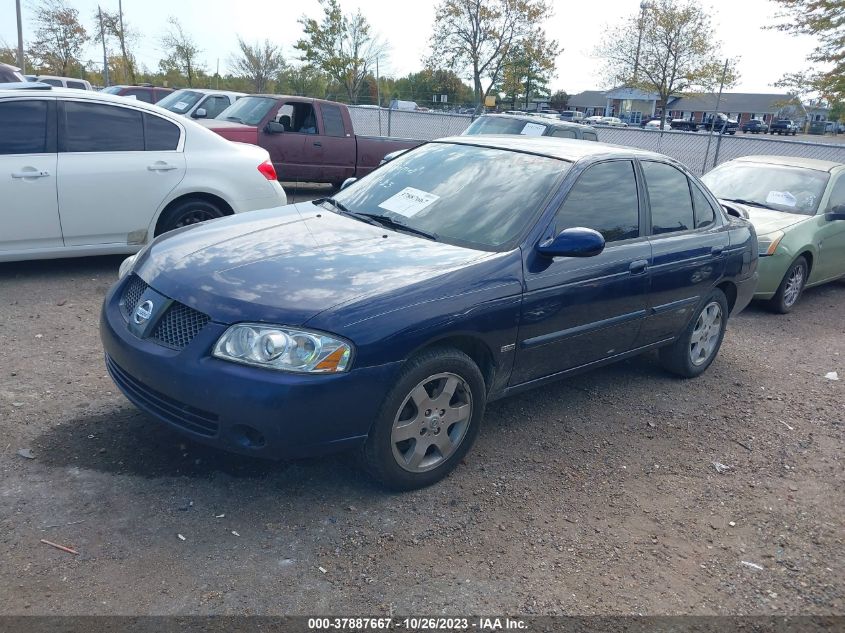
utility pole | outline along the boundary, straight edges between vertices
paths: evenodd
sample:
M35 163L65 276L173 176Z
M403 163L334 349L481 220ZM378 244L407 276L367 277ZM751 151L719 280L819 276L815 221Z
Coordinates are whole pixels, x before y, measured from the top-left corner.
M101 8L98 4L98 15L103 51L103 76L104 84L107 88L110 84L109 79L108 61L105 38L105 32L103 24Z
M219 90L219 80L220 76L219 71L219 56L216 61L216 74L215 72L216 80L216 87L215 89Z
M25 74L26 72L24 60L22 26L21 5L20 0L16 0L17 33L18 42L17 55L17 63L21 70L21 74Z
M638 39L633 74L633 81L636 82L637 78L643 33L645 18L645 13L651 6L649 2L643 1L640 5L641 10L638 25Z

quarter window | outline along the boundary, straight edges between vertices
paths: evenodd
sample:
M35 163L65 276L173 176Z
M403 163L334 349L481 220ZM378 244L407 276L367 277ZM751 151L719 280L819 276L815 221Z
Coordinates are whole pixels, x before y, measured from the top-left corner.
M639 217L638 194L635 174L632 161L612 161L595 165L587 169L579 178L567 196L556 217L556 232L575 227L584 227L596 230L602 234L607 242L635 238L639 236Z
M144 114L145 132L145 149L148 151L169 151L176 150L180 139L180 129L175 124L160 117Z
M648 191L651 211L652 230L653 234L658 234L689 230L694 227L694 216L687 176L674 167L668 164L649 161L643 161L642 166Z
M838 176L838 177L831 191L829 200L828 209L836 206L845 205L845 171Z
M68 101L64 103L63 152L99 152L144 151L144 135L141 112L133 109L100 104Z
M31 154L44 153L46 149L47 127L47 116L48 106L47 101L35 100L31 101L11 101L0 103L0 155L7 154Z
M692 194L695 218L695 228L703 228L709 226L715 221L715 211L709 200L695 183L690 180L690 187Z

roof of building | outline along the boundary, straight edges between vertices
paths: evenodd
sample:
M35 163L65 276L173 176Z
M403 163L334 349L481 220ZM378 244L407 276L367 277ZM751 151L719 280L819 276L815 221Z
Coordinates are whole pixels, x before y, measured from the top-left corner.
M711 111L717 109L722 112L742 113L775 113L788 105L799 105L799 101L791 95L780 93L729 93L722 93L720 100L717 93L708 93L681 97L669 103L668 109L694 112Z
M569 97L567 103L567 107L571 108L576 107L605 107L607 104L607 93L604 91L592 90L588 90Z

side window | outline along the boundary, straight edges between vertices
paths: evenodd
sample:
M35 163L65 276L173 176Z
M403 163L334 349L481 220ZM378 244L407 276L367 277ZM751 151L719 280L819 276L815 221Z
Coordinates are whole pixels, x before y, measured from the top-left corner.
M694 216L687 176L671 165L650 161L642 161L642 166L645 177L650 203L653 234L659 234L692 229L694 225Z
M230 105L228 98L224 96L214 95L206 98L199 107L205 109L207 113L206 118L216 118L224 109Z
M586 131L585 131L581 134L584 140L598 141L596 132Z
M34 154L46 152L48 102L41 100L30 101L10 101L0 102L0 155L19 154Z
M38 82L45 83L55 87L63 87L62 81L59 79L38 79Z
M63 141L61 151L68 152L99 152L144 151L144 135L141 112L130 108L102 104L67 101L64 104L64 119L61 126L62 133L60 137Z
M180 137L180 130L178 126L162 118L144 113L145 147L146 151L171 151L177 149Z
M689 183L692 193L695 221L695 228L703 228L712 224L715 220L715 211L708 199L701 190L694 182L690 181Z
M87 88L85 84L81 82L77 81L68 80L67 83L67 88L86 90Z
M151 91L140 88L138 89L128 89L123 92L122 96L129 97L135 97L137 100L146 102L147 103L152 103Z
M345 137L345 131L340 108L336 106L321 104L322 118L325 135L335 137Z
M838 175L837 179L832 188L828 205L828 210L836 206L845 205L845 172L843 172ZM0 129L2 129L2 123L0 123ZM0 139L0 144L3 142Z
M572 139L576 138L576 134L572 130L560 129L555 129L551 135L551 136L561 138L572 138Z
M639 237L639 213L637 184L632 161L625 160L600 163L588 168L579 178L567 196L556 216L556 233L568 228L577 227L591 228L600 232L608 242Z

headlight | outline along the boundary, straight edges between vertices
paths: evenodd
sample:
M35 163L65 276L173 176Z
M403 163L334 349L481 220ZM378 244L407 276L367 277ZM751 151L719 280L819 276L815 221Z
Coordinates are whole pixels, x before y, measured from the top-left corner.
M222 335L215 345L212 356L226 360L271 369L302 373L336 373L346 371L349 366L352 354L352 347L350 343L319 333L285 327L246 323L233 325Z
M758 240L759 256L769 256L773 255L784 235L783 231L778 230L773 232L758 236Z
M122 279L132 268L139 254L135 254L123 260L119 267L118 274L118 279Z

